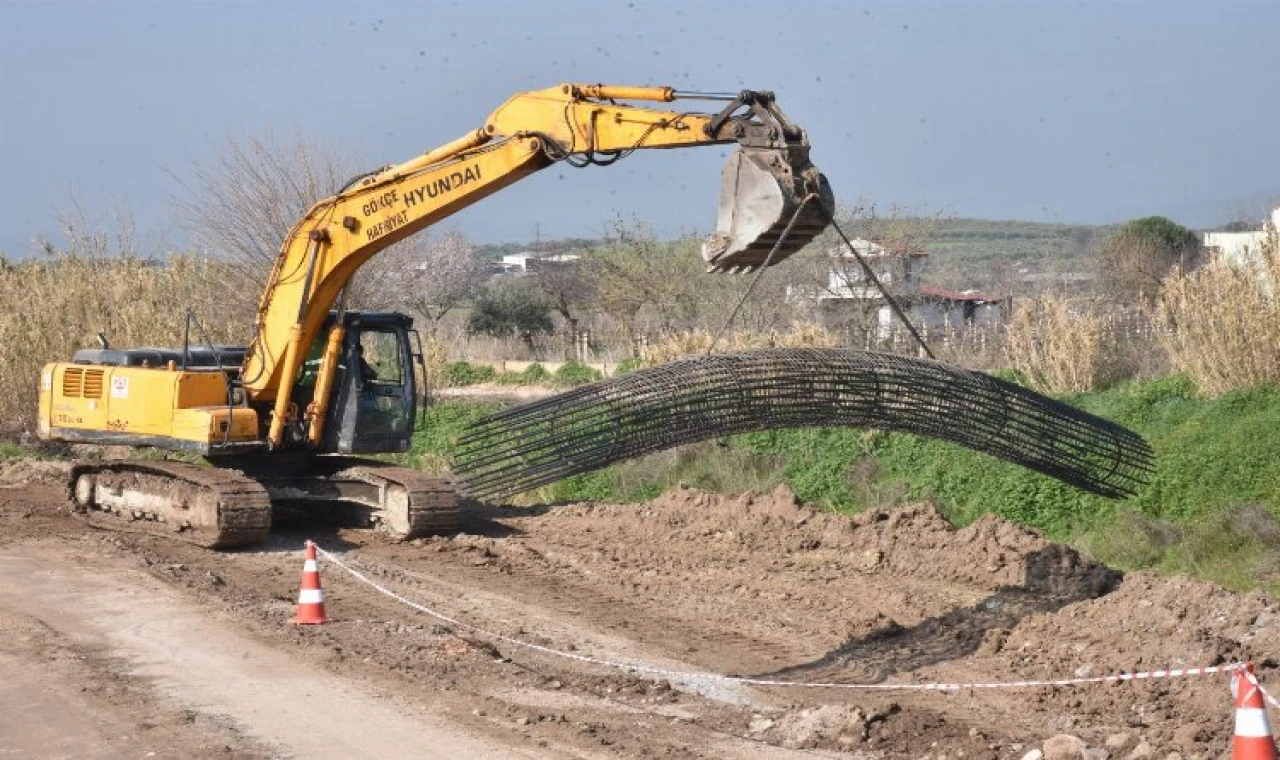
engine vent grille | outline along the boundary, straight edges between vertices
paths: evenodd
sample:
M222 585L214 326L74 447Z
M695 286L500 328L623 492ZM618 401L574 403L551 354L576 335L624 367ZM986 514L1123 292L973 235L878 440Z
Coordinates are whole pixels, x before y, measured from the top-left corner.
M99 399L103 397L104 371L96 369L66 368L62 377L62 397L79 397L91 399Z
M104 370L85 370L83 389L83 398L98 399L103 398Z
M64 371L62 378L62 395L65 397L81 397L82 393L84 378L84 369L69 368Z

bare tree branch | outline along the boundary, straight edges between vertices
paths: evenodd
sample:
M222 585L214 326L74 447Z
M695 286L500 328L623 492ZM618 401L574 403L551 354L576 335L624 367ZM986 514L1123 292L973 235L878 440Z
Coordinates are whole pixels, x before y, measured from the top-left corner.
M191 231L197 252L237 265L231 269L234 279L226 288L229 299L257 303L285 235L316 201L334 194L354 172L354 162L315 140L295 133L281 139L271 136L229 137L223 152L209 162L192 162L188 182L171 173L181 190L173 199L179 221Z
M460 303L475 296L489 278L489 264L477 256L477 247L457 230L437 234L419 233L381 252L362 268L352 283L350 291L352 306L373 309L393 309L418 313L430 320L433 331L444 316Z

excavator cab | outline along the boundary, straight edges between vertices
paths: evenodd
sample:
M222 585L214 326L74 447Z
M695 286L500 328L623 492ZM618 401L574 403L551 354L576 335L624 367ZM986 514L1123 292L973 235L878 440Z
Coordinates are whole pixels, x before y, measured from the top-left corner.
M323 453L359 454L405 452L409 448L418 406L418 393L415 366L422 363L420 350L416 352L412 318L398 313L349 311L342 315L345 334L338 365L338 377L320 449ZM309 403L323 348L323 340L317 340L300 373L294 396L300 407ZM335 311L326 323L325 333L338 317Z

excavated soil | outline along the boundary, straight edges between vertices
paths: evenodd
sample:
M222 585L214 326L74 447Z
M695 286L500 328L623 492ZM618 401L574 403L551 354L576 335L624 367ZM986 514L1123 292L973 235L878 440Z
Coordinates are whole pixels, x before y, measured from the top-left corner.
M1123 577L1031 531L988 517L957 531L931 506L919 504L850 517L816 512L786 491L728 496L681 488L646 504L578 504L530 509L468 506L460 535L399 543L358 531L312 531L319 545L391 591L450 618L433 618L364 586L332 562L321 562L331 626L291 627L304 533L279 529L262 549L220 554L149 535L95 530L67 515L56 462L0 466L0 551L75 555L149 574L269 645L349 681L392 696L407 711L426 711L531 756L616 757L1018 757L1042 747L1047 757L1222 757L1231 743L1231 704L1225 675L1117 684L944 692L864 691L811 687L754 686L684 675L693 671L826 684L999 681L1093 676L1128 670L1209 665L1247 658L1258 664L1261 681L1280 683L1280 607L1261 594L1235 594L1204 583L1137 572ZM264 737L247 737L237 746L226 728L201 740L252 756ZM513 644L513 640L584 658L672 671L631 672ZM141 684L124 683L139 705L159 700ZM496 640L470 626L507 637Z

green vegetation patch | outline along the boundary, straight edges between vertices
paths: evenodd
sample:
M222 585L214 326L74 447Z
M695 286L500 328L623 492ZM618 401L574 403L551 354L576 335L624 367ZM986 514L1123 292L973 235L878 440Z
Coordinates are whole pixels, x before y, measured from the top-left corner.
M506 404L487 402L467 402L463 403L442 403L433 405L426 410L423 416L423 423L418 426L413 435L409 452L404 455L397 455L393 458L409 466L435 473L446 472L452 468L458 440L470 425L483 417L501 410Z
M474 364L464 361L448 363L445 368L445 386L450 387L464 387L493 381L498 374L494 368L488 365Z
M531 364L519 372L497 372L492 366L459 361L450 363L445 367L445 387L465 387L489 382L507 386L533 386L537 385L567 388L574 387L603 379L603 374L598 370L578 362L567 362L551 373L542 363Z
M593 368L577 362L568 362L559 367L554 373L554 382L557 386L566 387L575 387L600 380L604 377L601 372Z
M0 461L16 459L38 459L43 460L55 458L53 454L38 447L7 441L0 441Z

